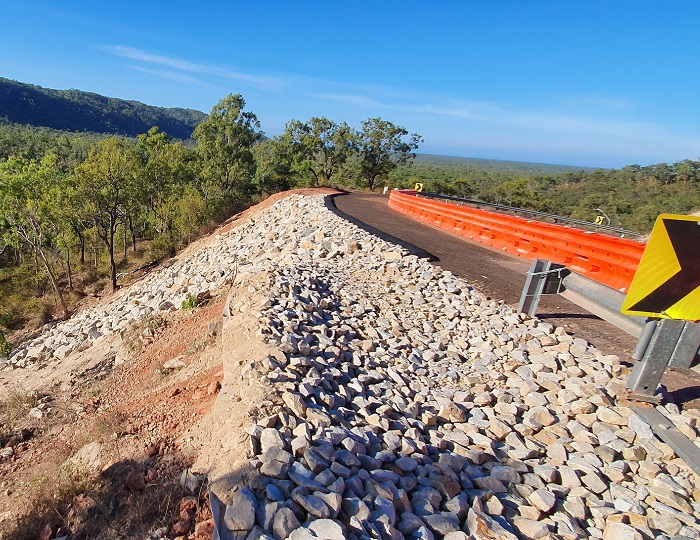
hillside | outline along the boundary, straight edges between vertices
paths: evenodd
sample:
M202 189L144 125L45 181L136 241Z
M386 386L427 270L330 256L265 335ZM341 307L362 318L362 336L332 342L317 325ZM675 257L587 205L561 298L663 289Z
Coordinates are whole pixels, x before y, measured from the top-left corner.
M154 107L139 102L107 97L98 94L76 90L53 90L0 77L0 121L36 126L41 126L63 131L105 133L133 137L146 132L154 126L178 139L189 139L195 127L207 116L203 112L190 109Z

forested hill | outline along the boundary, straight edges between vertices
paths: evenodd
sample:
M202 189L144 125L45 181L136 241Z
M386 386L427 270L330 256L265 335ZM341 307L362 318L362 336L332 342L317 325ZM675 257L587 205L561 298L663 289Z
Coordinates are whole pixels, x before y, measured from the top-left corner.
M45 127L63 131L105 133L133 137L146 132L153 126L175 138L189 140L195 127L207 116L203 112L190 109L154 107L139 102L107 97L98 94L76 90L54 90L23 83L0 77L0 120L20 124Z

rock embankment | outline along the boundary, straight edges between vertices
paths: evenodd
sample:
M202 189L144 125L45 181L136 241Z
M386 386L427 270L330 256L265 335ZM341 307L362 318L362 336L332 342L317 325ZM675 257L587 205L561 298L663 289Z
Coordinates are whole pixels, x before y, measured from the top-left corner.
M603 355L591 345L545 323L522 316L508 306L487 300L462 280L353 227L326 210L318 198L284 200L250 225L232 234L243 264L241 272L269 272L269 298L260 314L260 331L283 352L258 365L257 372L280 391L280 412L249 427L258 477L228 501L220 529L237 538L496 538L608 538L699 537L700 495L695 476L634 412L616 401L614 384L623 372L617 357ZM691 439L696 440L698 415L667 404L664 410Z
M615 385L624 373L617 357L603 355L589 344L543 322L517 313L511 307L484 297L459 278L361 230L326 209L322 198L293 196L279 202L170 268L155 272L108 305L48 330L9 359L6 366L19 367L34 362L57 362L65 355L158 310L176 309L187 295L207 294L228 281L237 267L239 282L266 275L267 283L249 292L268 296L258 313L259 335L277 350L240 376L261 380L277 392L277 411L246 427L251 443L248 484L222 496L218 527L221 538L541 538L700 538L700 491L697 478L635 413L616 400ZM663 409L683 433L697 442L699 414L668 404Z

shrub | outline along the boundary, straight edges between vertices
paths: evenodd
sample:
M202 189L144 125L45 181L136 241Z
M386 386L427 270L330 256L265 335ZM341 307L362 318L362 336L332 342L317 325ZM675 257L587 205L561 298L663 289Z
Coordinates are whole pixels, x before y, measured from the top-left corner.
M0 357L5 355L9 355L10 351L11 353L12 348L11 344L7 341L6 337L3 331L0 328Z
M192 309L198 306L199 305L199 301L195 295L189 294L186 299L182 302L182 309Z

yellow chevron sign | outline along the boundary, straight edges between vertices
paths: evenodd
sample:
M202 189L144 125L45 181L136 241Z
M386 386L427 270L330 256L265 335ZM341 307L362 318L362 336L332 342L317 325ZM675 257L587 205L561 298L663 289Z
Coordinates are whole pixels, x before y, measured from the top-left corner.
M424 184L422 183L418 183L418 181L415 185L414 190L418 192L422 192L423 190Z
M621 310L623 314L677 319L693 321L700 321L700 217L668 214L663 214L658 217Z

